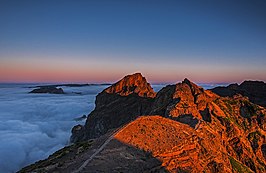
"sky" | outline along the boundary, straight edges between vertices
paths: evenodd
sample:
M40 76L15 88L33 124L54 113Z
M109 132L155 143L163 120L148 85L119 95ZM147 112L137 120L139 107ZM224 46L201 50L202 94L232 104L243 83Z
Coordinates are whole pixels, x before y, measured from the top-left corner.
M240 82L244 80L266 80L266 1L262 0L188 0L184 1L170 0L127 0L75 0L70 1L64 0L0 0L0 82L64 82L95 83L114 82L128 74L140 72L152 83L172 83L188 78L195 82L207 83Z

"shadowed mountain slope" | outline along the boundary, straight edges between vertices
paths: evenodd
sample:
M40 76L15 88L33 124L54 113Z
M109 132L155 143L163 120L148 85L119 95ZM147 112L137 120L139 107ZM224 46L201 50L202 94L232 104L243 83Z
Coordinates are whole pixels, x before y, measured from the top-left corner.
M239 85L237 84L230 84L229 86L225 87L216 87L210 90L217 94L224 97L228 96L231 97L234 95L239 94L246 96L250 99L250 101L261 106L266 107L266 83L265 83L262 81L245 81Z
M84 172L191 172L195 173L202 172L251 172L262 173L266 172L266 109L249 101L249 98L241 95L234 95L230 97L221 97L208 90L203 89L187 79L175 85L168 85L155 94L146 80L140 74L128 75L96 96L96 109L91 112L84 126L79 125L72 128L72 141L76 143L63 149L60 155L56 153L45 160L25 168L22 172L45 170L63 172L72 172L80 169Z
M77 143L62 149L49 156L46 160L39 161L34 164L28 166L19 171L21 173L27 173L31 172L44 173L44 172L53 173L57 172L60 173L72 173L76 172L97 173L101 172L102 173L122 172L126 173L145 172L156 172L167 173L168 171L162 166L162 162L158 159L152 156L151 152L146 152L146 151L122 142L113 137L111 139L105 147L81 170L79 172L78 170L86 161L88 159L97 151L112 134L112 131L96 139Z
M95 110L92 111L88 116L86 123L84 127L80 125L76 126L72 129L72 134L71 141L74 142L85 140L85 139L96 138L106 133L109 129L116 128L133 120L137 118L138 116L147 114L151 111L151 107L153 103L153 99L156 94L150 85L143 76L139 73L134 73L136 74L126 76L118 82L107 88L97 95L95 103L96 105Z

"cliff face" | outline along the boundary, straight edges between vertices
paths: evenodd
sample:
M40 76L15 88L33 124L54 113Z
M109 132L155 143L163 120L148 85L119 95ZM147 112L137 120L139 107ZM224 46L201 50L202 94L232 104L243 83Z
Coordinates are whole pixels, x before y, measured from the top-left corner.
M150 85L145 78L145 77L142 76L141 73L136 73L134 74L125 76L125 77L116 83L112 85L103 91L104 92L110 94L116 94L122 96L128 96L132 94L135 94L141 97L147 97L151 98L155 97L156 93L155 93Z
M167 86L160 91L158 93L156 97L150 114L158 114L188 124L193 127L194 127L198 124L199 120L211 121L210 119L209 110L211 107L211 102L218 97L214 94L208 91L206 91L202 88L191 82L187 78L181 83L175 85L171 85Z
M146 80L139 72L135 74L126 76L118 82L107 88L97 95L95 103L96 105L95 110L91 112L88 116L85 126L81 127L80 125L76 126L72 129L73 134L71 138L71 142L76 142L81 141L92 138L96 138L104 134L111 129L116 128L133 120L137 118L138 116L148 114L150 111L153 100L156 94L150 85Z
M237 84L230 84L229 86L225 87L217 87L210 90L223 97L229 96L230 97L234 96L232 95L240 94L244 96L247 96L250 100L252 102L266 108L266 83L265 83L262 81L245 81L239 85Z
M123 129L114 137L118 140L124 143L138 148L145 151L150 151L154 157L161 161L161 166L165 168L169 172L196 172L194 173L203 172L231 172L232 170L226 149L221 142L216 142L216 140L221 141L221 136L216 135L209 136L193 129L188 125L159 116L145 116L147 117L142 117L133 122L124 129Z
M140 115L159 115L168 119L157 117L153 120L142 118L136 122L137 126L132 129L129 128L126 134L120 133L117 137L118 140L147 152L152 152L153 156L159 159L169 172L173 172L180 170L192 172L214 172L231 172L237 169L253 172L262 172L266 170L265 153L266 148L265 133L266 128L265 109L250 102L248 98L240 95L235 95L231 97L221 97L208 90L207 91L186 79L180 83L164 87L157 94L144 94L138 90L128 88L122 85L131 86L133 82L125 82L122 80L112 86L97 96L96 107L97 112L103 112L102 116L106 115L109 122L119 123L119 126L136 118ZM130 119L122 122L116 122L110 116L115 109L118 112L122 111L123 118L129 114ZM102 95L104 93L119 95L119 98L109 97L117 104L112 104L107 115L105 112L105 105L108 105L108 95ZM136 108L142 107L143 112L136 112L132 106L132 105L138 98L140 104ZM151 92L149 85L141 85L145 93ZM88 127L93 125L92 121L88 118L86 125ZM119 102L121 96L130 99ZM130 112L124 112L124 108L130 106ZM149 121L156 121L156 125L148 125ZM130 102L132 94L138 97ZM144 102L148 96L150 96L150 102ZM188 136L182 135L184 130ZM173 128L170 124L177 124ZM113 117L119 113L113 113ZM127 76L123 79L131 78ZM141 77L136 77L140 81ZM97 117L101 114L99 114L93 116ZM161 128L166 130L160 131ZM146 81L140 83L146 83Z
M215 107L211 116L211 122L202 120L196 129L184 123L159 116L150 116L142 117L133 122L123 129L114 137L124 143L142 150L151 152L153 156L162 162L162 166L169 172L214 172L264 172L266 171L265 144L265 130L264 123L260 122L261 120L265 121L265 109L258 110L259 116L254 115L251 117L238 117L242 115L239 112L245 104L251 104L245 98L234 98L237 100L231 105L236 112L229 114L231 110L227 108L227 105L221 105L233 101L229 99L219 98L215 101L223 110L220 112ZM223 115L215 114L223 112Z
M205 91L205 90L186 79L181 83L168 86L159 91L155 99L152 109L151 114L157 114L188 125L195 130L198 134L197 136L203 139L208 139L209 143L207 147L201 148L212 156L208 158L215 158L219 160L217 156L213 157L215 153L209 153L213 147L217 147L216 152L226 153L230 155L229 159L230 163L235 162L233 159L237 160L252 171L259 172L266 169L265 164L265 134L266 126L265 109L250 102L248 98L240 95L236 95L233 97L220 97L210 91ZM199 171L203 171L203 168L198 168L192 166L196 163L205 159L197 157L198 158L187 163L191 165L190 169ZM217 160L214 159L212 163L218 164ZM176 169L176 167L170 166L170 169ZM208 164L206 162L197 166ZM222 161L222 165L227 164ZM175 164L179 166L181 164Z
M230 97L221 97L196 85L187 79L180 83L164 87L156 94L144 78L139 73L127 76L99 94L96 99L96 109L89 114L85 126L75 126L72 130L72 140L76 143L62 151L64 155L59 157L52 155L46 160L24 169L24 171L47 170L51 171L72 172L90 157L108 140L108 144L84 167L84 172L133 172L176 172L213 172L252 172L261 173L266 172L266 109L249 101L248 97L237 94ZM93 142L86 139L95 138ZM60 162L60 167L55 164Z

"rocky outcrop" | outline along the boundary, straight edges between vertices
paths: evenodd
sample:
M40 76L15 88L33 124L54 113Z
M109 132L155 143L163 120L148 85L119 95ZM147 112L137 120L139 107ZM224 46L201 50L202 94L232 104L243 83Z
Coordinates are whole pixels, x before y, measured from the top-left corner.
M218 96L208 91L206 91L202 88L191 82L187 78L181 83L174 85L170 85L165 87L159 91L156 97L150 114L156 114L161 115L165 117L171 118L184 123L188 124L194 128L198 124L200 120L211 121L210 113L209 112L212 106L211 103L213 100L218 98Z
M189 172L193 173L204 172L212 173L237 172L255 172L262 173L266 171L265 146L265 133L257 125L252 126L258 128L254 132L241 130L241 124L236 125L234 120L226 120L232 118L230 115L220 119L214 115L212 122L202 122L197 130L186 124L160 116L142 116L131 122L122 128L120 128L103 150L98 153L96 157L89 162L84 169L84 172L174 172ZM81 143L77 143L63 149L50 156L45 160L24 168L21 172L72 172L76 170L105 142L112 133L108 133L92 141L86 141Z
M156 94L153 90L151 86L147 81L141 74L142 73L136 73L134 74L125 76L125 77L116 83L104 90L105 93L112 94L116 94L122 96L127 96L133 94L135 94L141 97L143 97L154 98Z
M234 95L231 97L221 97L207 90L205 90L186 79L181 83L174 85L167 86L159 91L156 97L150 114L157 114L185 124L187 124L201 134L204 134L204 138L212 137L214 139L221 142L222 145L230 155L230 163L237 167L240 163L243 165L242 169L246 170L245 166L252 171L257 172L261 172L266 169L265 164L265 159L263 155L264 150L262 150L265 144L265 120L266 120L264 108L250 102L248 98L241 95ZM230 87L235 87L235 84ZM211 143L215 141L210 140Z
M251 172L262 173L266 172L266 109L251 102L248 97L238 94L234 94L230 97L221 97L208 90L203 89L187 79L178 84L165 86L156 94L141 74L134 74L125 77L99 94L96 99L96 107L87 118L85 126L79 125L72 128L72 141L76 143L63 149L41 162L23 169L26 172L43 171L72 172L78 168L104 144L108 142L86 166L83 172L191 172L195 173L202 172L214 173L219 172ZM93 142L87 139L95 138Z
M210 90L223 97L229 96L230 97L234 96L232 95L240 94L244 96L247 96L250 100L252 102L261 106L266 107L266 83L265 83L262 81L245 81L239 85L237 84L230 84L229 86L225 87L217 87Z
M116 138L122 142L135 147L141 150L150 151L170 172L174 172L178 170L194 172L200 172L204 170L228 172L240 168L246 171L261 172L266 169L265 154L265 121L266 123L265 109L250 102L248 98L241 95L234 95L231 97L221 97L208 90L205 90L187 79L174 85L169 85L163 88L156 94L152 90L150 86L140 74L137 74L128 76L105 90L96 97L96 108L88 117L85 127L86 130L81 130L85 139L94 138L106 133L110 129L115 128L132 121L141 115L159 115L168 119L155 118L158 125L148 126L148 119L142 118L138 122L136 129L129 129L128 133ZM156 136L160 128L165 129L173 129L168 131ZM189 136L182 138L182 130L185 130ZM191 144L196 144L190 147L190 144L185 142L188 138L192 140ZM179 130L174 130L171 124L177 124ZM184 143L177 142L178 136ZM180 148L190 148L181 152ZM171 138L174 134L178 135L174 138ZM235 88L236 84L230 87ZM193 166L197 161L198 165ZM188 157L191 159L183 159ZM177 144L172 146L173 143Z
M50 86L44 86L36 89L34 89L28 93L42 93L57 94L65 94L62 88L58 88Z
M119 132L115 137L118 140L128 145L133 146L142 150L151 152L153 156L162 162L161 166L165 168L169 172L192 172L196 173L201 172L218 172L222 173L227 172L232 172L232 168L230 164L229 158L226 153L226 149L221 142L215 142L218 141L222 141L221 136L208 136L197 131L185 124L159 116L149 116L145 117L142 117L133 122Z
M107 88L97 95L95 103L96 105L95 110L92 111L88 116L85 126L84 125L85 132L82 130L76 133L77 135L73 134L71 138L71 142L75 142L98 137L106 133L111 129L116 128L133 120L137 118L138 116L148 114L151 110L151 106L153 103L153 99L156 94L150 85L146 80L140 73L136 73L125 77L116 83ZM79 138L76 137L79 136Z

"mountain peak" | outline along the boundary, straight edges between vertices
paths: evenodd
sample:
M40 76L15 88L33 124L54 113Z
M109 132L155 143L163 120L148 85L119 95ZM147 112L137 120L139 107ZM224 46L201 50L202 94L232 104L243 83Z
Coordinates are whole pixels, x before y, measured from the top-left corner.
M186 84L189 85L190 88L195 88L193 89L199 88L203 88L194 83L189 80L190 79L185 78L182 82L182 84Z
M266 83L265 83L262 81L253 81L247 80L243 82L240 84L240 87L264 87L265 88Z
M192 83L188 78L186 78L181 82L184 83L188 83L186 84Z
M190 89L193 95L198 95L205 92L203 88L194 83L189 80L190 79L185 78L182 82L181 84L176 84L179 85L179 89L181 86L181 88L185 87L186 89L185 85L187 85Z
M247 97L221 97L196 85L187 79L180 83L166 86L159 91L155 98L147 97L147 93L155 93L141 73L127 76L97 95L95 109L89 114L85 126L77 125L72 130L71 142L77 143L67 147L51 156L45 161L38 162L34 165L25 168L20 172L52 172L56 171L63 172L68 172L74 169L79 170L83 167L84 172L183 172L233 172L238 171L263 173L266 169L266 150L265 135L266 109L251 103ZM246 92L258 89L249 85L245 87L236 85L236 89ZM87 166L74 168L85 160ZM62 166L57 166L59 162Z
M128 75L123 78L111 86L104 90L105 92L113 94L115 93L120 95L123 96L127 96L131 94L137 94L138 96L145 97L151 97L151 98L155 97L156 94L149 83L147 81L145 77L143 77L141 73L137 73L129 75Z
M152 110L150 114L154 114L161 115L167 117L171 117L181 122L188 124L192 127L195 128L198 122L203 119L207 119L207 121L211 121L207 118L204 117L206 116L201 114L208 114L208 110L209 104L212 100L218 98L213 93L209 91L205 91L203 88L198 86L186 78L181 82L174 85L169 85L165 87L158 92L154 102Z

